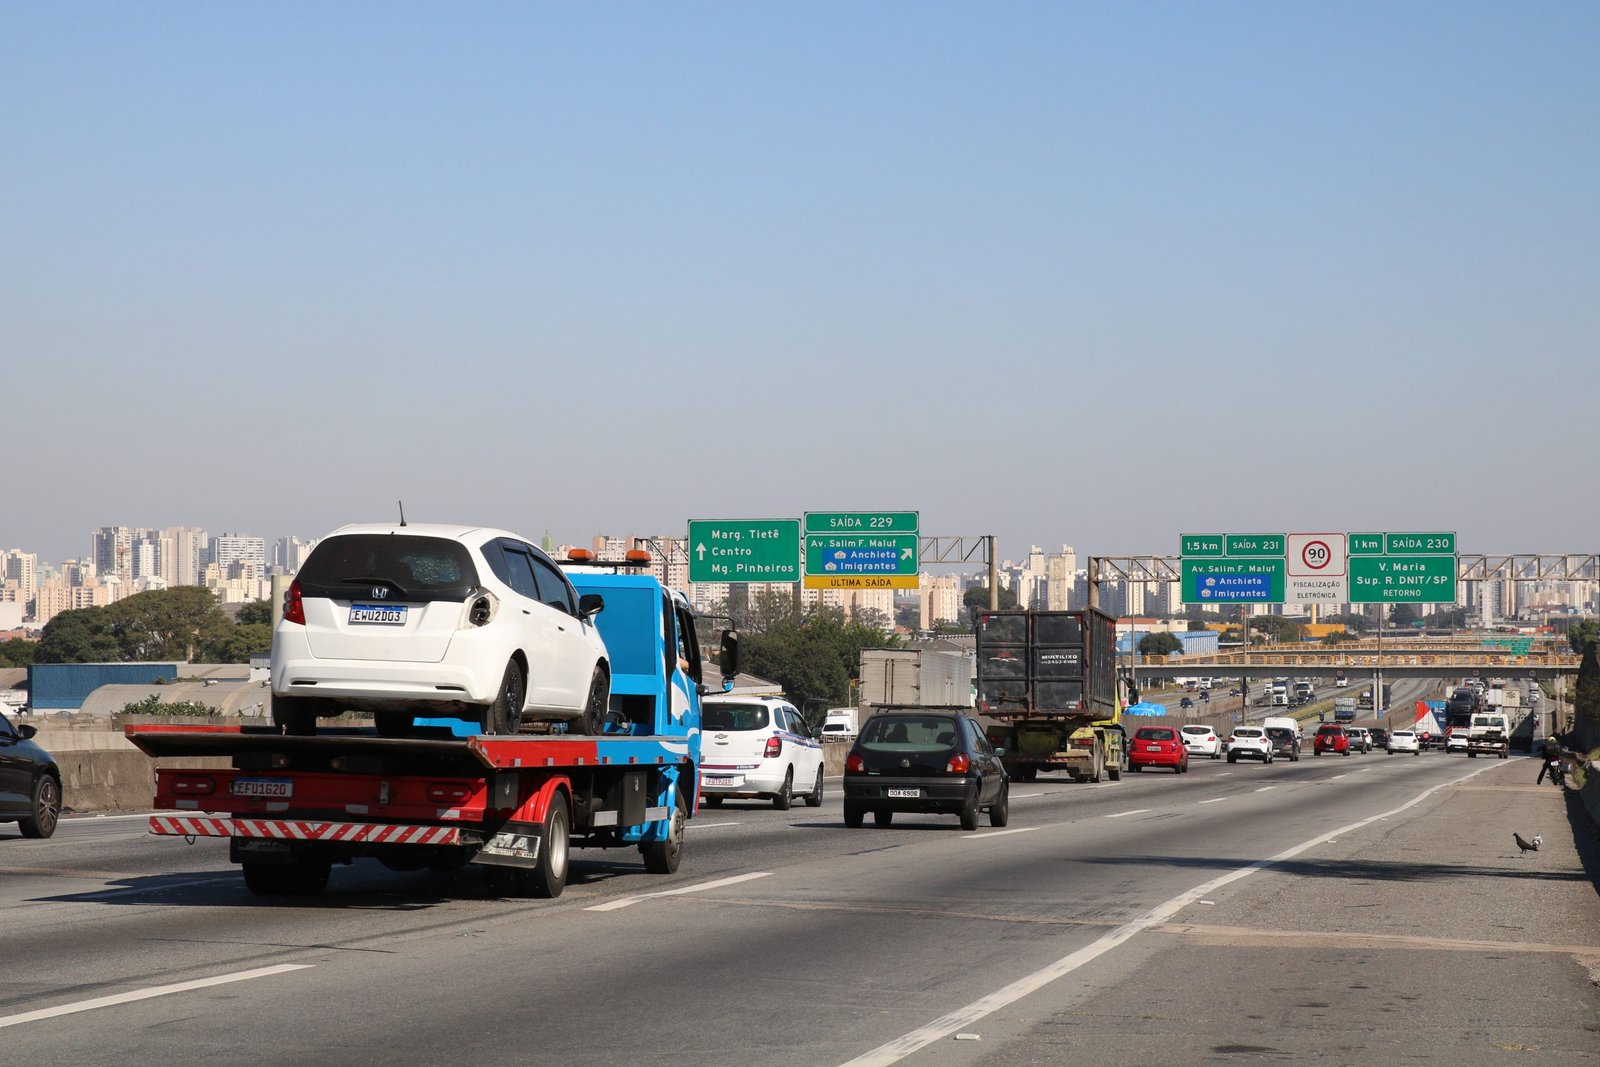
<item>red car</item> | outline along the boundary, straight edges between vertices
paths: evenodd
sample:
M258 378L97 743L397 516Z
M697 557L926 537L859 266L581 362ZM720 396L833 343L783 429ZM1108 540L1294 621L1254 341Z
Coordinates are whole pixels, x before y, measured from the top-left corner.
M1351 738L1344 725L1324 724L1319 727L1315 736L1313 754L1319 756L1325 753L1339 754L1348 756L1350 752Z
M1141 771L1147 766L1171 766L1176 773L1186 773L1188 769L1188 752L1176 730L1170 727L1152 727L1140 727L1134 734L1129 755L1129 765L1132 771Z

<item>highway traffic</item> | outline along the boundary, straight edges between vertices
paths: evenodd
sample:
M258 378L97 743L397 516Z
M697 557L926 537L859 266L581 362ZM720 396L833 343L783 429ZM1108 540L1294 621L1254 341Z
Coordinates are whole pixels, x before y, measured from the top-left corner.
M1339 1062L1385 1062L1447 1049L1471 1063L1508 1043L1581 1039L1600 1004L1579 950L1600 956L1591 885L1570 845L1522 858L1510 844L1513 830L1570 843L1562 794L1533 786L1532 760L1383 759L1377 755L1265 765L1196 761L1186 776L1125 776L1119 783L1013 782L1009 826L962 833L948 817L901 815L890 828L845 828L837 787L819 809L732 800L691 820L685 864L673 877L646 874L634 854L575 854L564 896L543 902L498 897L481 871L394 873L367 859L335 870L324 896L305 904L251 898L221 842L148 837L142 817L65 818L53 841L28 841L0 827L0 903L9 924L0 1028L12 1062L190 1061L355 1063L398 1057L412 1063L987 1064L1060 1061L1064 1044L1099 1063L1199 1062L1229 1048L1338 1051ZM1504 1002L1463 1032L1432 971L1444 953L1468 954ZM1517 989L1559 989L1567 1011L1522 1004Z

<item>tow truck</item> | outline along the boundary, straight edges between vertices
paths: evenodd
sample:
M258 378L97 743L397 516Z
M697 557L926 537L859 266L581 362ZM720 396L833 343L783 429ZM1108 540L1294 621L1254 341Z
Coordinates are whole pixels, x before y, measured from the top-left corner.
M613 563L580 552L564 569L580 593L599 593L606 603L597 620L613 664L612 697L603 733L577 736L547 725L545 734L480 735L465 721L421 719L408 737L384 737L371 728L324 728L309 736L288 736L279 727L138 725L125 728L131 741L149 756L225 757L226 769L158 769L151 834L226 838L250 892L263 896L313 896L325 889L333 865L370 857L395 870L486 868L492 887L507 894L557 898L566 884L570 847L637 848L648 872L674 873L682 860L686 823L697 811L701 695L708 694L694 617L686 598L643 571L649 554L636 551ZM718 652L724 692L738 669L738 634L724 630Z

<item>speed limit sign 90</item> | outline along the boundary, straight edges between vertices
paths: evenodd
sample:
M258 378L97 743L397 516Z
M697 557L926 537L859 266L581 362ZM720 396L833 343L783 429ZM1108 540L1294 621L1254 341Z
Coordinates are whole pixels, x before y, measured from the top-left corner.
M1342 533L1302 533L1288 535L1286 539L1286 571L1289 576L1308 577L1332 577L1345 576L1347 569L1347 554L1346 535Z

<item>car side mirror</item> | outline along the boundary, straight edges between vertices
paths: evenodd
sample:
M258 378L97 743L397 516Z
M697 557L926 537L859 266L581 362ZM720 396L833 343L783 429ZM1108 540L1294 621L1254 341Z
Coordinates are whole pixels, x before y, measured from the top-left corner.
M30 724L21 724L15 728L19 736L24 740L32 739L37 733L37 727Z
M994 750L996 757L1004 757L1006 750L1002 747L998 747Z
M604 600L602 594L589 593L580 595L578 606L579 610L578 614L580 619L587 620L600 613L604 608Z

